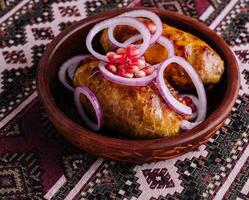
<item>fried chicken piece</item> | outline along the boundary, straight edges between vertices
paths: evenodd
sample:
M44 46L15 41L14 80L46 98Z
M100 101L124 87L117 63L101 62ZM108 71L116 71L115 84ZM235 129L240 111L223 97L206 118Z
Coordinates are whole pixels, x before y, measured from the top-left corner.
M199 75L204 85L211 85L215 84L219 82L224 71L224 64L222 60L218 54L207 44L203 41L191 34L180 30L166 24L163 24L163 35L172 41L174 45L175 49L175 55L180 56L186 59L195 69ZM194 87L191 80L187 74L178 64L172 63L167 69L165 73L165 77L170 83L183 89L189 89ZM164 61L167 57L167 53L166 49L162 46L158 44L155 44L149 48L144 55L147 62L151 64L155 64ZM115 38L122 42L126 40L137 33L135 29L129 26L117 26L114 32ZM101 43L103 47L106 52L115 51L115 48L109 40L107 30L104 30L101 36ZM144 19L138 19L141 21L148 23L148 20Z
M172 136L178 134L180 131L180 123L185 118L174 111L167 106L159 93L155 83L151 83L150 85L142 87L135 87L116 84L110 82L103 77L98 70L98 61L93 61L78 68L74 78L74 85L79 86L83 85L89 87L95 94L103 111L104 117L104 123L106 128L113 131L114 133L121 134L133 138L138 138L142 139L147 138L156 138L166 136ZM81 101L88 111L93 114L93 111L88 101L82 97ZM176 92L172 92L174 96L178 96Z

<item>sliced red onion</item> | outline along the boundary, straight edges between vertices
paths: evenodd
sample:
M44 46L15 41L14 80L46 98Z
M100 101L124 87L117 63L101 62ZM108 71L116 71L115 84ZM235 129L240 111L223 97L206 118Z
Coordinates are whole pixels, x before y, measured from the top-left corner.
M203 109L199 109L198 116L197 120L201 121L205 119L207 107L207 103L205 90L202 82L199 76L195 70L184 58L176 56L173 56L164 61L160 66L158 70L157 83L159 90L160 93L168 105L174 109L178 112L182 114L190 115L193 113L192 112L191 108L183 104L176 99L174 97L170 92L166 85L164 81L164 72L167 67L172 63L176 63L182 67L183 67L190 77L197 91L199 102L199 107Z
M201 103L200 105L199 99L192 95L184 95L182 96L186 96L190 98L191 98L191 99L195 105L197 109L195 113L194 113L190 116L190 120L189 121L185 120L184 119L181 123L181 128L184 130L189 130L193 128L199 124L205 119L206 115L206 111L204 112L203 113L203 109L206 109L204 105L203 107ZM194 120L195 118L195 121L192 122L192 120Z
M135 34L137 35L132 36L125 41L124 40L123 44L126 48L128 45L132 44L137 41L142 39L141 35L139 34ZM135 45L134 46L138 47L141 45L139 44Z
M189 118L189 121L192 121L196 119L198 115L199 105L199 101L197 97L193 95L189 94L184 94L180 95L182 98L187 97L191 99L196 108L196 111L191 114Z
M101 62L100 61L99 66L100 71L105 78L110 81L114 83L119 84L130 86L145 86L152 82L156 77L157 73L156 70L150 75L140 78L127 78L119 76L114 74L105 68L106 63Z
M100 54L95 51L92 46L92 41L95 35L99 32L106 28L108 28L112 26L123 25L128 25L133 27L137 29L141 35L143 39L143 43L140 46L138 50L139 50L139 56L143 55L144 53L148 48L150 44L150 42L151 36L149 31L144 24L136 19L128 17L117 17L106 20L105 20L95 25L90 31L87 36L86 41L86 45L89 51L92 55L100 60L108 62L106 61L108 61L106 56Z
M82 87L77 87L74 92L74 100L78 111L81 117L88 127L95 131L98 131L103 125L103 114L99 103L95 95L89 88L85 86L80 86ZM84 109L80 100L80 95L82 94L89 100L93 107L94 108L97 120L97 123L93 122L87 115Z
M198 121L196 120L195 122L191 122L186 120L183 120L181 123L181 129L185 130L189 130L200 124L202 121Z
M75 72L76 68L80 62L81 62L84 57L85 56L79 55L77 56L75 56L69 59L65 62L64 62L60 68L58 73L58 77L60 81L63 85L65 87L71 91L72 91L75 89L68 83L67 78L67 71L70 78L71 80L72 78L72 72L73 74L74 77L74 73L73 72ZM70 69L70 73L69 71Z
M68 61L72 60L71 61L69 64L70 64L70 65L67 70L68 77L73 81L74 76L77 68L80 63L83 62L87 61L87 59L93 59L94 57L89 54L81 56L76 56L72 58L69 60Z
M151 20L155 25L157 28L155 32L152 36L150 42L150 44L153 44L162 34L163 28L161 20L156 14L150 11L146 10L133 10L135 11L130 11L122 14L117 17L135 17L133 18L140 17L147 18ZM113 25L109 27L108 32L108 36L111 42L115 45L119 47L127 47L125 43L121 43L116 40L114 36L114 30L116 26L116 25L113 24Z
M158 43L167 49L168 57L168 58L174 56L174 47L171 41L167 38L163 36L160 36L157 41L157 43Z

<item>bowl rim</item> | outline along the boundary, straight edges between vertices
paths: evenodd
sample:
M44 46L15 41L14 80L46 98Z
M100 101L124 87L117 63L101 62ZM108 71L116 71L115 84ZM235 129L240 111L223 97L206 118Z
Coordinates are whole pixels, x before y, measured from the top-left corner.
M209 132L218 128L228 116L236 100L240 85L240 77L238 64L233 52L223 39L205 25L195 19L182 15L178 13L161 9L155 8L139 7L141 8L123 8L101 13L100 14L85 18L75 23L62 32L52 40L52 41L48 46L39 63L36 75L38 97L46 112L50 120L54 123L61 123L60 129L62 132L77 132L77 134L82 134L81 136L91 140L92 142L101 140L107 147L115 149L131 149L135 151L144 150L145 146L149 150L179 147L184 144L190 143L192 141L196 141L200 138L206 137L207 140L210 136ZM228 80L228 86L225 92L225 95L221 103L215 111L199 125L192 129L175 136L165 137L153 139L141 139L137 140L112 138L92 131L78 124L65 115L56 104L54 100L47 81L46 80L46 71L53 56L62 43L72 34L82 28L88 25L96 22L100 20L115 16L123 12L140 9L150 10L166 16L169 15L173 16L183 21L183 23L192 23L198 29L202 29L208 32L211 39L216 41L217 45L223 47L225 57L228 57L230 66L225 68L227 69L229 74L232 74L235 81L231 83Z

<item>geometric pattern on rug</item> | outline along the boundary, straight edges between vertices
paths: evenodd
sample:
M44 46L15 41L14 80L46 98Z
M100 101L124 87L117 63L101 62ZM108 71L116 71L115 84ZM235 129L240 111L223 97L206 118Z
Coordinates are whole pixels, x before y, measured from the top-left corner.
M141 192L139 189L140 184L136 182L138 178L135 175L135 171L133 171L134 165L130 164L123 164L112 161L104 161L104 163L98 168L94 174L89 180L82 188L80 192L76 195L75 199L126 199L135 199L140 196Z
M249 121L249 73L248 66L249 62L248 29L248 1L242 0L228 1L212 0L208 1L204 0L209 8L214 8L205 19L204 23L210 25L227 7L231 2L235 3L214 30L218 32L231 46L237 56L241 71L241 87L238 99L225 125L202 147L202 151L198 150L199 154L191 157L180 157L166 161L137 165L122 164L105 160L82 187L79 193L77 193L75 199L111 198L116 199L151 199L212 199L227 181L228 175L233 171L241 156L245 151L248 143ZM0 62L6 64L0 70L0 118L5 119L33 93L36 88L34 79L37 65L48 43L60 32L72 23L90 15L106 10L127 5L129 1L81 1L58 1L42 3L35 1L29 1L3 23L0 26L1 33L0 46ZM43 198L44 193L40 176L35 174L49 169L40 169L37 160L38 155L31 153L11 153L2 155L0 161L0 199L11 199L12 197L6 196L8 192L14 194L12 199L26 199ZM97 158L86 153L72 152L60 152L61 163L66 181L52 199L64 199L80 180ZM200 17L197 0L182 1L178 0L173 1L145 0L145 4L179 12L196 18ZM225 194L224 199L248 199L248 162L246 162ZM25 136L19 125L19 114L0 129L0 139L11 139ZM61 139L45 115L40 115L43 130L49 139ZM8 4L5 12L12 9L17 2L13 0L13 4ZM29 163L23 160L22 156L30 161ZM38 166L37 171L31 172ZM152 192L157 191L157 196ZM0 11L0 15L5 14ZM30 196L31 192L35 196Z
M40 183L42 172L40 168L39 163L37 156L33 153L14 153L12 154L8 153L0 157L0 198L7 199L16 199L20 200L25 199L43 199L44 194L41 183Z

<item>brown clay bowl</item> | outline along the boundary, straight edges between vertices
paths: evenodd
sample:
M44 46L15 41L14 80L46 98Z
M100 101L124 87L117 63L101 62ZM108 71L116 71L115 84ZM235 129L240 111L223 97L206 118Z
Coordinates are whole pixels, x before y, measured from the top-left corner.
M87 53L85 43L85 39L88 32L93 25L100 21L133 9L125 9L115 10L87 18L74 24L58 35L51 43L46 50L40 62L37 73L37 87L39 99L43 106L49 118L61 134L76 146L92 154L121 161L139 163L167 159L183 154L194 149L206 141L221 127L228 116L236 100L239 87L239 71L237 62L232 52L226 43L213 31L206 26L196 20L173 12L152 8L143 8L153 11L159 15L163 21L180 29L193 34L206 42L217 51L224 61L225 65L225 71L222 79L219 84L214 87L212 93L208 95L208 103L209 107L207 119L199 125L191 130L172 137L167 137L159 139L135 140L114 137L115 133L111 133L104 130L99 133L94 132L85 127L79 120L76 109L74 107L72 95L68 93L60 84L57 77L58 70L61 64L72 56ZM95 42L95 47L100 48L99 42Z

